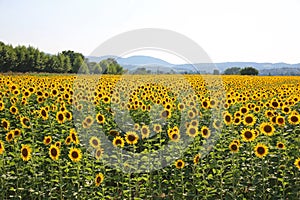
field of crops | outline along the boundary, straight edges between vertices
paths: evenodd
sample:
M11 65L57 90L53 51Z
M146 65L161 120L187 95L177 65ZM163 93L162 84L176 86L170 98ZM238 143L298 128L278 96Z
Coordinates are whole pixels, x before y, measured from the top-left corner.
M1 75L0 83L0 199L7 199L160 199L300 199L300 77L281 77L185 75L132 75L116 76L112 75L92 76L51 75L46 76L28 75Z

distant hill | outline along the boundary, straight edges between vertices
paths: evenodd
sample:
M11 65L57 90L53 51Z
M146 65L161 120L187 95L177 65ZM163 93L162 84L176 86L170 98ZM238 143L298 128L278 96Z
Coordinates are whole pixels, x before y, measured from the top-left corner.
M222 74L227 68L234 67L238 67L242 68L251 66L255 68L259 71L259 75L299 75L300 67L300 63L296 64L280 63L268 63L246 62L233 62L211 63L206 63L184 64L172 64L161 59L149 56L133 56L126 58L119 57L115 56L104 56L100 57L90 56L86 56L90 62L99 62L104 59L111 57L115 58L120 65L124 68L130 71L139 68L143 67L154 72L158 71L167 72L167 73L172 71L178 73L193 73L197 72L204 73L212 73L214 69L219 69Z

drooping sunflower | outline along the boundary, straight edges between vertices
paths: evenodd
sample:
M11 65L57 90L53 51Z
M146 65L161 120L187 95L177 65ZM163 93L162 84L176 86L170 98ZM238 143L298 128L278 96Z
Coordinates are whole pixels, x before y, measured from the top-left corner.
M116 136L113 140L113 145L116 147L120 146L118 147L124 147L125 142L123 138L120 136Z
M4 143L1 139L0 141L0 155L4 153L5 150Z
M52 141L52 137L50 136L45 136L43 142L45 145L49 145Z
M137 143L139 138L139 136L135 133L137 132L129 131L125 134L125 139L128 144L133 145Z
M235 139L231 142L238 144L236 145L240 146L240 140L236 139Z
M300 171L300 158L297 158L294 163L294 164Z
M51 145L49 149L49 154L52 160L58 160L58 159L60 155L60 151L59 147L58 147L55 145Z
M63 111L58 111L56 115L56 119L59 124L63 124L65 121L65 116Z
M99 124L104 124L105 122L105 116L100 113L99 113L96 115L96 119Z
M21 154L20 152L21 158L24 160L22 161L26 161L30 160L31 156L32 149L31 149L29 145L23 145L22 143Z
M68 145L70 145L71 141L72 143L72 139L69 135L65 140L65 144Z
M272 124L264 122L260 125L260 131L264 134L270 136L272 136L274 134L275 130L275 129Z
M2 119L1 122L2 127L6 130L8 130L10 127L10 122L8 120L4 119Z
M150 134L150 130L148 126L147 125L143 125L141 128L141 131L142 139L147 138L148 138Z
M186 131L187 135L188 135L193 138L197 136L199 134L198 129L197 127L193 126L189 126Z
M72 147L69 152L69 155L68 155L70 159L74 162L77 162L81 160L82 156L81 150L77 148L74 148Z
M229 144L229 148L231 152L236 153L239 151L239 146L236 142L232 142Z
M70 129L70 131L69 135L71 139L72 142L77 145L79 144L79 139L76 131L74 130L76 129Z
M203 126L201 129L201 134L203 138L208 139L209 138L211 133L210 130L207 126Z
M95 178L95 184L97 187L102 183L104 179L104 175L102 173L98 173Z
M277 141L276 147L279 149L285 149L285 144L284 143L279 141L278 143Z
M184 167L185 163L184 161L180 159L180 160L175 161L175 165L177 169L182 169Z
M242 137L243 141L248 142L254 141L256 137L256 136L253 131L254 130L247 129L243 129L241 133L242 133Z
M97 148L99 149L96 149L95 153L95 157L98 161L102 156L104 151L102 148Z
M259 143L254 147L255 154L257 157L262 158L268 154L268 148L265 144Z
M201 157L201 154L199 153L195 155L193 159L193 163L196 164L198 164Z
M89 141L89 143L92 147L96 149L100 147L100 141L97 137L93 136L92 136Z
M256 121L256 117L252 114L249 114L245 115L243 120L243 124L247 126L253 126L254 125Z

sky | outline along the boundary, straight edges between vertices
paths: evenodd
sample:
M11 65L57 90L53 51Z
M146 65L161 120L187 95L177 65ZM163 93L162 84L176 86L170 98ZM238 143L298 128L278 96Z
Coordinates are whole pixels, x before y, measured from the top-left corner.
M184 1L168 0L60 0L28 0L24 1L14 0L0 0L0 40L7 44L33 46L45 52L55 54L64 50L73 50L88 56L102 43L114 36L130 30L145 28L159 28L171 30L184 35L194 41L204 49L213 62L232 62L236 61L251 62L274 62L300 63L300 28L299 24L300 14L300 0L188 0ZM152 56L159 57L173 63L179 63L183 61L158 52L147 52Z

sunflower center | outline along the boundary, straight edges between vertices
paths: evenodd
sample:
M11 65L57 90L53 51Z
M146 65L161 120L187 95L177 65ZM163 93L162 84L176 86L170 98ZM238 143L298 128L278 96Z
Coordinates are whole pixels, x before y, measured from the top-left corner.
M172 135L172 139L176 140L178 137L178 135L176 133Z
M74 159L75 157L75 159L79 157L78 153L75 151L73 151L72 154L71 154Z
M46 141L46 143L50 143L50 138L47 138Z
M251 117L246 117L245 121L248 123L252 123L253 122L253 118Z
M117 139L116 142L117 145L121 145L122 143L120 139Z
M129 135L128 138L129 141L133 141L137 138L133 135Z
M279 143L278 146L279 148L283 148L283 144L281 143Z
M103 116L99 115L98 118L98 119L100 122L103 121Z
M265 149L262 147L258 147L257 152L261 155L263 155L265 153Z
M271 126L267 125L264 127L264 131L267 133L270 133L272 130Z
M227 115L225 118L226 122L230 122L231 119L230 116Z
M54 157L58 156L57 155L57 150L54 148L52 148L51 151L51 155Z
M248 139L252 138L253 135L252 132L248 131L245 132L245 137Z
M41 116L46 116L46 111L44 110L42 110L41 114L43 115Z
M180 167L184 164L182 162L178 162L177 165L179 167Z
M189 132L191 135L192 135L196 134L196 130L193 128L191 128Z
M297 122L298 121L298 117L296 116L292 116L291 119L292 122Z
M97 183L99 183L101 182L101 177L97 177L97 181L96 179Z
M203 130L203 135L207 135L208 134L208 130L206 129Z
M284 118L278 118L278 123L282 124L284 122L283 119Z
M98 146L99 143L98 142L95 138L92 142L94 144L92 145Z
M63 116L64 115L60 114L59 113L58 118L61 122L63 120Z
M232 150L235 151L237 150L237 145L235 144L234 143L231 147Z
M25 157L29 156L28 155L28 151L25 147L22 151L22 155Z
M9 134L8 137L9 140L13 139L12 138L12 134Z

